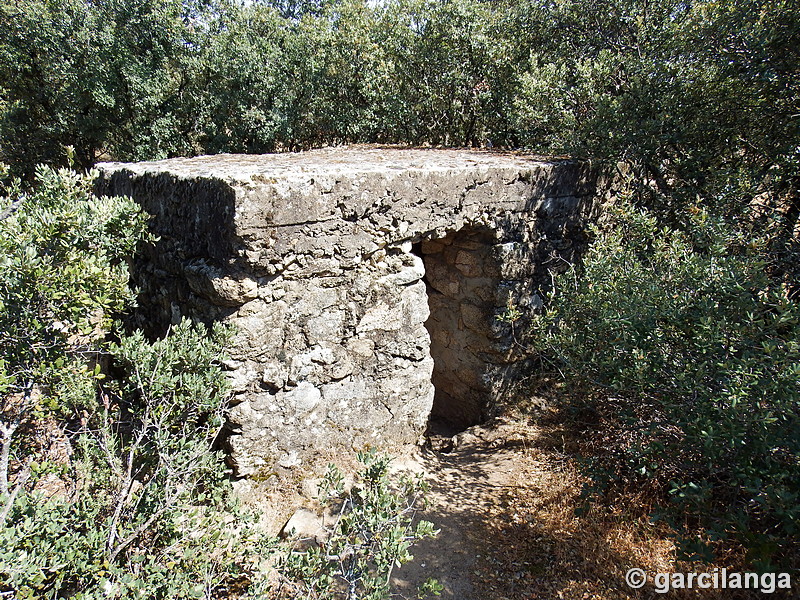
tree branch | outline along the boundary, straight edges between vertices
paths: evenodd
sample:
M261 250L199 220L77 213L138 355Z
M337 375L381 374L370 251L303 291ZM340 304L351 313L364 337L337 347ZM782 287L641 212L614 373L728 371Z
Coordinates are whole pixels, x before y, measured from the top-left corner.
M0 222L4 221L12 215L18 209L20 204L20 199L12 201L10 205L3 210L0 214Z
M0 443L0 494L6 494L9 492L8 477L8 471L9 457L11 445L11 441L13 434L19 426L19 421L7 424L0 421L0 435L2 435L2 439Z

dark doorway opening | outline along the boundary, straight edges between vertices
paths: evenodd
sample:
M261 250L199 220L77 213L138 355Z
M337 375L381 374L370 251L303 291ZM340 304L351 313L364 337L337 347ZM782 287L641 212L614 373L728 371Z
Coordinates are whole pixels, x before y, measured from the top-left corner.
M495 235L489 229L467 227L443 237L415 244L412 251L423 259L426 273L424 280L427 287L430 315L425 325L431 339L431 352L434 362L432 380L435 390L434 401L428 428L438 435L451 436L485 420L487 407L491 401L493 385L488 370L490 359L496 352L494 325L500 279L500 269L493 250L496 243Z

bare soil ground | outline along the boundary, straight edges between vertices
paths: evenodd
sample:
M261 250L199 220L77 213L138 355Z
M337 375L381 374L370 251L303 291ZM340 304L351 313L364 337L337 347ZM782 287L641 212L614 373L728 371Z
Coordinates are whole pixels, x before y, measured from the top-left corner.
M657 593L651 581L641 589L633 590L624 582L627 569L637 567L652 575L661 572L713 572L716 567L742 571L742 554L734 552L714 565L686 564L675 560L675 545L666 526L655 526L648 518L650 508L642 496L632 495L613 506L588 505L581 499L582 478L577 468L574 453L577 439L556 422L533 425L510 419L475 427L453 438L433 438L431 447L397 459L396 467L423 473L430 486L429 506L420 517L432 521L441 532L438 537L413 547L414 561L394 571L395 595L399 598L416 598L414 587L429 577L437 578L444 587L441 598L449 600L479 600L588 599L609 600L657 598L762 598L762 594L729 590L674 590L665 595ZM776 592L769 597L794 597Z
M714 564L687 563L676 560L676 544L667 525L651 523L652 504L646 490L632 490L612 500L587 502L581 495L585 480L577 466L581 450L603 444L603 436L577 427L555 411L545 409L534 417L516 413L455 435L453 431L439 430L424 448L410 447L396 454L392 470L420 473L429 484L428 507L417 515L432 522L440 532L436 538L425 540L412 548L415 560L393 571L393 599L417 599L416 587L430 577L443 584L442 600L650 600L655 598L729 600L764 598L798 598L796 571L792 577L795 590L764 595L754 590L674 590L659 594L651 579L657 573L713 573L715 569L742 572L747 571L744 551L730 546ZM284 487L269 500L256 486L249 494L263 506L275 507L270 522L283 524L294 510L308 505L316 494L314 486L299 481L296 489ZM624 578L631 568L643 569L650 577L642 589L631 589ZM355 472L356 464L338 455L325 458L338 464L346 472Z

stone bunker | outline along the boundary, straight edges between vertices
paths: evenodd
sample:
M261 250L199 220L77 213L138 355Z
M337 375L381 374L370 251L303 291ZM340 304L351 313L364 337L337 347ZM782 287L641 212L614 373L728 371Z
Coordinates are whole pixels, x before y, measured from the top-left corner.
M565 265L584 242L584 224L592 208L597 186L588 166L575 162L488 151L351 147L272 155L222 155L131 164L103 163L98 186L101 193L133 196L151 216L158 242L142 248L132 267L134 284L141 290L136 325L157 336L185 316L207 323L219 321L234 325L236 333L226 364L234 389L227 442L237 474L266 476L311 461L332 459L337 452L418 442L432 417L461 429L482 421L510 394L527 357L521 339L525 318L513 327L499 318L512 306L524 312L539 306L553 266Z

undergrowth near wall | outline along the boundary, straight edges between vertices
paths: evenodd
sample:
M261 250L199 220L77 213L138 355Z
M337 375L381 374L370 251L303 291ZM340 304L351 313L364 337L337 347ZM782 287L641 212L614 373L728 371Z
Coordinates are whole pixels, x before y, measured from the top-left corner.
M319 501L329 514L330 526L324 528L318 543L307 549L295 549L288 553L279 569L284 577L278 592L280 598L298 598L320 600L387 600L390 596L393 569L413 560L410 548L420 540L437 536L433 524L424 520L415 521L416 512L424 506L424 494L428 488L420 476L404 475L395 480L389 476L390 457L369 451L358 454L357 459L361 466L352 485L346 487L343 472L333 464L329 465L320 487ZM435 579L429 579L417 590L419 598L438 595L442 588Z
M10 183L1 202L4 213L0 226L0 513L0 590L16 598L193 598L216 597L245 580L253 590L259 582L258 560L273 542L254 527L255 516L235 506L216 443L222 427L228 395L227 382L218 364L228 333L218 326L210 331L185 321L174 327L165 339L151 342L140 333L125 334L115 322L115 316L133 303L125 261L138 241L146 238L144 217L129 198L97 198L90 192L92 176L40 167L35 186L27 189L17 180ZM116 329L116 343L108 342L111 329Z
M653 516L706 533L683 540L684 554L708 558L709 544L729 538L748 546L751 560L765 570L796 555L800 466L800 310L789 298L787 286L769 278L760 245L765 242L756 232L736 228L695 206L686 217L689 227L681 231L660 225L651 214L621 199L595 233L596 240L581 265L558 277L546 313L535 318L534 331L544 359L588 393L581 410L605 415L608 431L606 452L588 460L588 469L595 481L591 492L642 486L657 490L660 500Z

